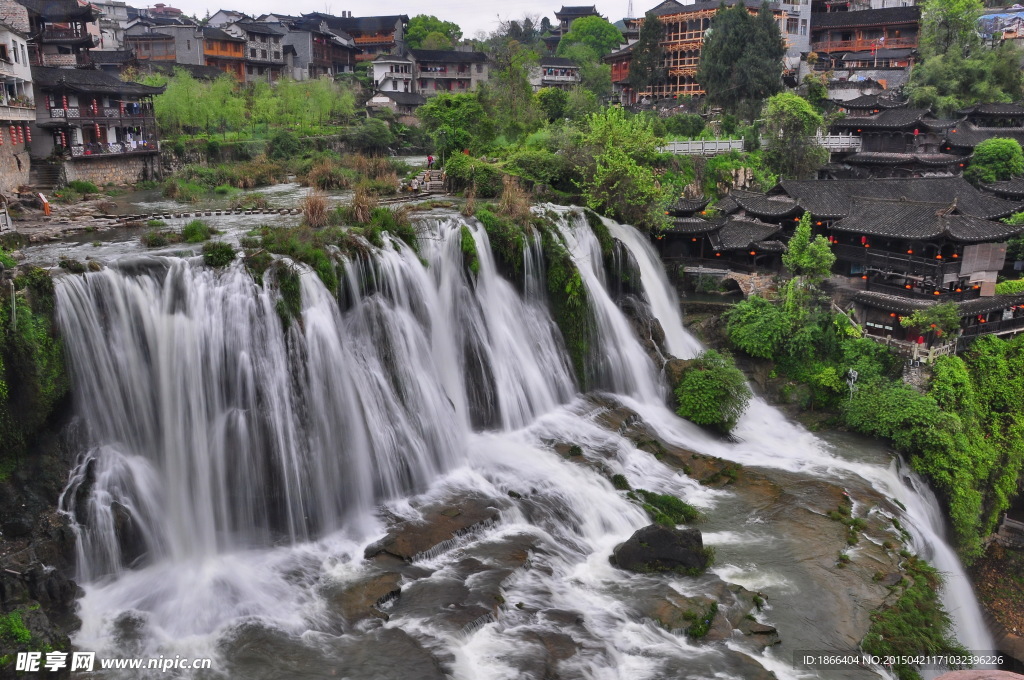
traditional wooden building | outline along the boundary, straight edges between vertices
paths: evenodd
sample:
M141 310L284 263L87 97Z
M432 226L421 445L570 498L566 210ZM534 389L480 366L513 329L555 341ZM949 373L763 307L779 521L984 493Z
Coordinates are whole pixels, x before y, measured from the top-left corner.
M631 104L647 95L656 99L703 95L705 90L695 79L705 35L712 18L721 7L735 5L738 0L701 0L693 4L682 4L674 0L665 0L648 12L658 17L665 27L664 38L661 42L664 53L663 65L668 76L665 82L643 92L632 92L626 82L631 56L631 46L603 58L612 68L613 89L622 102ZM771 2L770 6L783 34L785 34L787 13L777 2ZM759 11L761 4L758 0L742 0L753 15ZM625 19L627 26L639 28L644 18Z
M427 97L442 93L464 93L476 90L481 83L489 79L491 63L485 53L462 50L429 50L413 49L392 55L386 54L379 55L373 62L373 77L375 86L379 93L387 95L395 92L414 93ZM403 98L402 106L419 100L415 98ZM379 103L389 106L383 99Z
M567 90L577 86L581 83L581 69L576 63L569 59L560 57L543 57L537 66L532 67L530 71L530 82L534 90L550 87Z
M852 53L868 54L866 61L877 59L879 50L917 49L919 39L920 7L912 6L818 13L812 14L811 39L811 50L821 57L831 60L841 55Z
M29 21L29 58L32 66L75 67L89 64L89 50L99 43L99 28L96 22L97 14L89 4L81 4L75 0L19 0L28 11Z
M283 40L288 31L278 25L250 21L240 21L228 25L223 29L228 33L245 41L245 82L254 82L260 80L272 82L280 79L285 71L286 61Z
M961 324L960 330L953 336L945 336L935 329L906 327L901 323L903 318L949 300L918 299L876 291L862 291L853 297L853 311L855 319L861 324L868 335L892 344L896 349L912 349L916 344L920 349L917 356L926 355L929 348L938 347L950 352L972 339L986 334L1011 335L1024 332L1024 295L1003 295L955 301Z
M32 67L35 90L36 114L32 148L33 159L52 159L62 164L65 180L87 179L101 185L109 182L122 183L151 178L158 173L158 136L151 98L164 89L123 81L114 75L100 70Z
M203 50L205 65L216 68L235 77L240 82L245 82L245 39L228 33L219 28L206 26L202 28L203 40Z
M405 47L404 36L409 20L408 15L396 15L365 17L353 17L350 12L346 12L340 17L316 12L303 15L304 19L313 19L324 22L332 30L339 29L351 37L360 51L355 57L357 61L371 61L381 54L395 54L401 52Z

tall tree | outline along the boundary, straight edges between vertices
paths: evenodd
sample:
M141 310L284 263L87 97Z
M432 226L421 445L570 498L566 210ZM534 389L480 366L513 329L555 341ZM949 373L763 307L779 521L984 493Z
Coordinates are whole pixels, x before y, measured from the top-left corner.
M661 43L664 37L664 25L656 15L648 13L645 18L640 30L637 42L633 45L628 77L629 86L636 92L644 91L665 81L666 71L663 63L664 59L664 53Z
M534 131L542 125L545 117L534 96L529 77L530 70L535 67L538 58L535 52L517 41L508 39L491 53L495 66L490 79L479 91L479 98L492 117L500 134L513 141Z
M411 48L416 49L420 48L429 49L422 44L431 33L438 33L447 38L450 44L458 43L463 34L459 25L452 22L443 21L434 16L421 14L411 18L405 36L406 44Z
M603 97L611 94L611 69L610 65L602 63L601 59L592 48L582 43L575 43L562 51L560 42L559 49L562 55L571 60L580 67L581 85L598 97Z
M1007 42L994 49L978 49L966 58L957 50L929 57L913 69L910 82L906 88L913 106L923 108L935 108L939 114L949 116L963 107L980 102L1007 102L1019 100L1024 92L1024 81L1020 67L1022 56L1021 49Z
M785 49L781 33L766 2L756 16L751 16L744 2L741 0L728 9L723 2L706 32L696 79L703 87L710 102L731 111L750 117L758 111L762 100L782 90L782 74Z
M591 49L600 58L610 53L624 42L621 32L605 19L598 16L588 16L577 19L573 22L569 31L560 38L557 52L558 56L567 56L564 51L575 45L581 44Z
M965 57L981 43L977 31L977 22L984 8L982 0L926 0L922 8L921 23L921 39L922 51L926 57L931 56L948 54L954 51Z
M828 151L818 143L817 136L823 125L823 118L808 101L792 93L779 93L770 98L764 108L764 159L769 168L781 178L796 179L807 178L828 160Z

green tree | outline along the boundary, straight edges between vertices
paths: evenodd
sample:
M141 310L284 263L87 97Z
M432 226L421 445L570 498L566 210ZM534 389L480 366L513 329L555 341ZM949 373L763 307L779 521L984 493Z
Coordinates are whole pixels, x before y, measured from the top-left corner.
M561 120L565 115L566 107L568 99L568 93L561 88L547 87L539 89L535 94L538 104L544 112L550 122Z
M516 40L509 40L494 50L492 55L495 65L491 78L478 92L479 98L494 121L498 132L511 142L538 129L543 123L544 113L537 104L529 76L531 69L536 65L538 58L535 52Z
M708 100L732 112L742 113L749 119L759 110L761 101L782 90L782 73L785 48L781 34L766 2L756 16L751 16L744 3L739 2L729 8L721 7L713 18L706 34L696 78L706 91Z
M189 73L181 69L175 69L174 74L166 83L165 92L154 97L154 112L161 130L165 133L180 134L187 128L195 128L205 125L207 120L208 100L200 94L203 87Z
M964 173L965 178L976 184L987 184L1012 178L1024 174L1024 153L1018 141L1010 138L990 138L979 143L976 147L970 161L970 165Z
M762 129L764 138L763 154L765 162L772 172L783 178L799 179L809 177L822 165L828 161L829 153L816 139L824 123L822 117L806 100L792 93L779 93L768 100L763 112L764 124Z
M437 33L447 38L449 45L453 45L461 40L463 34L461 28L455 23L441 20L434 16L421 14L413 17L409 21L408 28L405 33L406 44L412 49L439 49L434 47L428 47L422 43L432 34Z
M589 115L597 112L601 107L595 94L591 91L582 87L576 87L568 92L565 110L565 116L574 121L582 120Z
M801 276L813 283L817 283L829 277L836 257L832 252L828 240L820 234L812 237L811 218L810 213L805 212L801 218L794 233L787 246L787 250L782 257L784 266L795 276Z
M581 43L576 43L562 52L563 56L571 60L580 67L581 86L592 92L599 97L607 96L611 91L611 65L602 63L596 52L591 48Z
M922 53L927 57L954 53L966 58L979 45L980 39L977 32L977 23L984 6L981 0L926 0L923 5L921 16L921 41Z
M664 65L664 52L661 42L664 38L664 25L656 15L648 13L641 26L637 42L633 44L628 75L629 86L638 93L650 90L653 86L663 83L667 75Z
M239 131L244 124L246 113L244 98L239 94L237 81L230 75L224 74L211 83L205 96L208 107L210 122L226 135L228 131Z
M432 136L437 151L446 155L468 149L474 152L479 152L494 139L495 133L494 121L474 94L440 94L432 98L418 110L418 115L425 129Z
M581 177L578 184L589 207L600 212L641 228L650 229L660 228L666 223L665 208L670 200L670 191L661 185L654 171L653 164L663 140L654 134L650 120L644 116L629 116L621 107L610 107L588 116L580 143L584 153L573 159L579 166Z
M1024 93L1024 77L1020 68L1022 53L1021 49L1009 43L1005 43L994 49L978 49L967 58L956 50L930 57L913 69L906 89L913 106L923 108L933 108L941 115L947 116L954 115L957 110L976 103L1017 101Z
M781 306L756 295L754 295L729 308L724 315L728 335L731 343L750 356L773 360L780 352L790 334L790 324Z
M591 49L598 59L610 53L625 41L620 31L604 18L597 16L587 16L575 20L572 24L570 30L561 37L557 51L558 56L567 56L566 50L575 45L583 45Z
M443 34L438 32L431 32L421 41L420 48L430 50L452 50L453 44L449 38Z
M916 310L912 315L901 317L900 324L904 327L918 329L923 332L934 332L939 336L953 334L960 329L960 318L958 306L953 302L948 302Z
M711 427L725 433L731 432L746 409L752 394L741 371L737 369L730 355L713 350L704 350L683 372L675 391L677 403L677 414L699 425Z

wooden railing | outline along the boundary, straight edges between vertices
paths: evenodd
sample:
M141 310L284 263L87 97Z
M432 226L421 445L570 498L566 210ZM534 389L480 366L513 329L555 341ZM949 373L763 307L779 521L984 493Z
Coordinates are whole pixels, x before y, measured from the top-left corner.
M823 53L838 51L869 51L873 48L880 49L915 48L919 46L917 36L904 38L887 37L881 45L877 39L861 39L841 41L822 41L813 43L811 48L814 52Z
M1011 319L981 323L967 327L963 332L963 337L975 337L986 334L1009 334L1024 329L1024 317L1020 317Z
M940 295L935 295L934 290L924 291L874 282L867 280L866 291L879 292L916 299L931 299L943 302L968 300L980 297L980 289L969 288L958 293L943 290Z
M947 273L960 273L960 260L943 261L908 255L903 255L875 249L843 244L833 244L832 249L834 254L841 260L863 264L867 267L889 272L932 276L939 280Z
M157 142L153 141L149 142L136 142L134 147L127 143L93 143L82 145L73 145L69 147L73 158L130 154L145 153L151 153L159 150Z

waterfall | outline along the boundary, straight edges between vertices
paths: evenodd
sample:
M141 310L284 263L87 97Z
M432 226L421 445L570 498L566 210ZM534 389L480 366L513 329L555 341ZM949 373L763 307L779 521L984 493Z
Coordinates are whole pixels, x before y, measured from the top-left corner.
M564 662L566 678L743 677L769 669L782 679L799 677L781 657L691 642L642 618L635 601L670 593L700 596L713 579L656 578L616 570L607 559L613 548L651 520L607 479L621 473L637 488L678 495L710 515L732 510L733 494L701 485L599 421L600 408L580 394L564 342L549 308L542 240L537 230L525 236L522 270L512 281L501 276L485 228L474 219L434 214L417 219L419 253L391 238L365 256L339 257L339 290L335 294L306 266L281 259L256 283L240 262L211 271L197 258L126 258L103 271L58 279L58 317L66 342L86 443L61 503L78 525L82 627L76 645L111 656L158 655L214 656L227 678L295 677L313 668L329 668L340 677L403 677L439 662L454 679L544 677L532 664L548 651L536 640L570 636L580 645ZM977 607L968 591L956 590L955 557L941 539L934 510L891 469L849 460L757 399L737 428L738 442L723 441L676 417L664 405L665 385L610 294L598 240L579 211L554 207L553 231L580 272L593 325L591 356L595 390L631 407L663 439L702 453L814 477L864 479L904 502L922 553L932 547L937 567L950 573L953 616ZM494 500L499 515L399 565L401 594L386 593L389 620L339 624L330 588L363 579L376 568L363 555L392 521L417 518L423 504L476 496ZM605 222L636 260L645 297L663 326L670 352L693 357L701 346L682 326L677 300L651 246L633 228ZM785 644L821 647L828 641L816 620L784 633ZM753 540L749 560L757 561L774 550L770 532L743 524ZM276 284L296 274L302 305L294 317ZM466 573L521 551L519 566ZM585 466L552 451L556 442L580 448ZM465 266L463 229L475 243L477 271ZM489 584L501 584L483 603L459 600ZM777 583L800 578L780 558ZM419 652L392 640L405 635Z
M754 466L780 467L784 469L808 471L823 475L833 475L838 471L854 474L871 482L882 494L899 500L907 508L906 518L913 531L915 549L944 575L943 602L952 619L957 639L970 650L989 651L994 649L994 642L983 620L981 610L962 564L946 540L945 521L934 494L918 475L912 472L897 473L895 464L889 468L851 462L838 458L810 433L791 421L760 397L755 397L735 432L741 443L731 447L720 447L705 439L704 443L715 449L715 455ZM670 350L678 356L692 356L700 351L701 345L682 325L679 303L649 241L633 228L608 221L608 226L614 236L624 243L636 259L641 271L641 281L645 294L651 302L652 311L662 324ZM678 421L655 407L650 419L661 424L665 435L685 445L693 446L693 437L698 435L689 427L680 432Z

